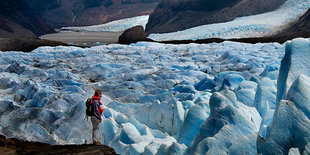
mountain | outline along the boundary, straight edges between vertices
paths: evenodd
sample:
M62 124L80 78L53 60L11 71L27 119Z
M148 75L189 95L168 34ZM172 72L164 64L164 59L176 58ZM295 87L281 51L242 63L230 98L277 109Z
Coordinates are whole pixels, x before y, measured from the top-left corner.
M32 8L42 16L52 27L57 28L72 26L84 26L100 24L109 22L115 20L143 15L149 15L155 8L160 0L52 0L48 1L34 0L25 0L30 6Z
M154 11L150 16L146 29L147 33L162 33L178 31L201 25L231 21L237 17L252 15L270 11L274 10L280 7L286 0L222 0L163 0L157 7Z
M301 17L300 17L298 21L297 21L289 27L284 30L275 36L283 37L282 36L286 37L290 37L287 39L290 39L298 37L303 37L307 38L310 37L310 9Z
M99 154L113 155L117 153L115 153L114 149L107 146L101 145L103 146L93 145L52 145L36 142L32 142L24 141L12 138L12 139L7 138L1 135L0 136L0 153L3 154L9 154L13 155L24 154Z
M0 37L3 38L35 38L40 35L54 32L54 30L50 27L48 25L40 15L36 13L22 0L6 1L8 0L0 0Z
M30 38L30 36L25 36L28 38L12 38L14 37L8 38L0 38L0 51L17 51L30 52L39 47L44 46L70 46L67 44L62 42L47 40L35 38Z

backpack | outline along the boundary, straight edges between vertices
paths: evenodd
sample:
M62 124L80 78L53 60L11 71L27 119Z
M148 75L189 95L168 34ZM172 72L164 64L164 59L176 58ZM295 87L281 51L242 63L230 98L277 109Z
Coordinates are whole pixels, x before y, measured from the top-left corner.
M94 102L93 98L88 98L85 103L86 105L86 116L96 116L94 115L93 106L93 100Z

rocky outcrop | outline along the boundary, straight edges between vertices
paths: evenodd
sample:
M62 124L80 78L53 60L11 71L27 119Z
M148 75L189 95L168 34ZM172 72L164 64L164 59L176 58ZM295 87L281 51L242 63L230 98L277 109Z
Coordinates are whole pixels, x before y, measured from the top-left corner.
M270 1L262 0L216 0L218 1L212 0L165 0L161 2L150 16L149 21L146 27L146 32L151 33L162 33L178 31L197 26L202 25L223 22L231 21L237 17L257 14L274 10L281 6L286 0L268 0Z
M40 7L42 2L41 0L26 0L28 4L42 16L52 27L57 28L72 26L86 26L106 23L112 21L120 19L133 17L141 15L149 15L155 8L160 0L66 0L59 0L43 1L45 7Z
M139 41L152 41L152 40L147 38L148 34L144 31L143 26L139 25L134 27L133 27L126 30L125 30L119 38L118 43L122 44L126 44L135 43Z
M68 44L56 41L44 40L39 39L23 38L0 38L0 51L17 51L30 52L35 49L41 46L69 46Z
M36 142L29 142L16 139L9 139L1 135L0 136L0 154L8 154L12 155L25 154L69 154L78 155L89 154L108 155L112 155L116 154L114 149L107 146L101 145L52 145Z
M5 1L4 0L0 1L0 38L35 38L40 35L55 32L52 28L48 26L46 22L41 18L39 14L35 13L23 0Z

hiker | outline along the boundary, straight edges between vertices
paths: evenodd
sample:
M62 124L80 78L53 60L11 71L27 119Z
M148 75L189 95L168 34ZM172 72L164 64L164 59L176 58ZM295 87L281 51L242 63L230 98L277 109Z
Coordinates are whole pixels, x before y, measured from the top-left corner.
M101 144L98 139L97 136L99 128L99 125L102 121L101 115L104 109L102 103L101 104L100 99L102 96L102 91L100 90L95 90L95 91L92 102L92 106L94 114L94 116L91 116L91 120L93 128L92 131L92 136L93 144L99 145Z

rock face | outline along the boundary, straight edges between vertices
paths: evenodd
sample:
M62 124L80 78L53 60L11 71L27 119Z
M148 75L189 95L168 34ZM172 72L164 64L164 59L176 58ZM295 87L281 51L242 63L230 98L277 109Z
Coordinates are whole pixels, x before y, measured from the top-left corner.
M11 1L1 0L0 3L0 37L3 38L21 38L19 37L28 38L37 38L35 37L43 34L55 32L52 28L48 26L44 20L36 13L22 0L17 0Z
M57 0L45 1L43 2L39 0L26 0L26 2L44 18L48 23L50 25L55 28L58 28L70 26L85 26L106 23L115 20L137 16L142 15L147 15L151 13L159 2L159 0ZM41 4L44 3L44 5Z
M126 30L125 30L119 38L118 43L122 44L126 44L135 43L139 41L152 41L146 37L149 35L144 31L143 26L139 25L134 27L133 27Z
M230 1L222 0L165 0L161 2L150 16L149 21L146 27L146 32L151 33L159 33L172 32L182 30L193 27L201 25L230 21L237 17L257 14L274 10L281 6L286 0L268 0L270 1L262 0L228 0Z
M8 139L1 135L0 136L0 154L11 154L9 155L27 154L76 154L74 155L81 154L89 154L108 155L112 155L116 154L113 148L106 146L100 145L102 146L94 145L62 145L64 146L58 145L52 145L36 142L28 142L16 139Z
M288 39L296 38L298 37L302 37L306 38L310 37L310 8L298 21L288 28L279 33L277 36L282 37L288 37Z

